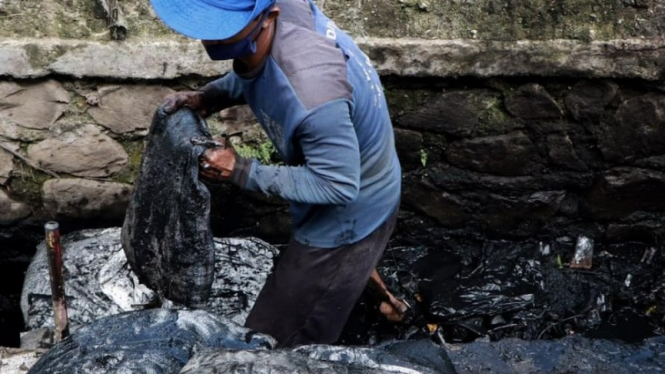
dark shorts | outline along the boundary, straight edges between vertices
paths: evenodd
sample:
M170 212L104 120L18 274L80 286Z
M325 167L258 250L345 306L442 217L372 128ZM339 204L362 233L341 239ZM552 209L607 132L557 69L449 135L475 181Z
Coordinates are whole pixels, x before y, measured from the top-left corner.
M273 272L268 278L255 303L244 325L257 331L271 335L277 339L279 347L290 347L308 344L331 344L337 341L357 300L361 295L368 282L371 273L378 263L386 247L394 228L397 215L397 208L392 216L371 234L357 243L335 248L319 248L309 247L292 240L280 256Z

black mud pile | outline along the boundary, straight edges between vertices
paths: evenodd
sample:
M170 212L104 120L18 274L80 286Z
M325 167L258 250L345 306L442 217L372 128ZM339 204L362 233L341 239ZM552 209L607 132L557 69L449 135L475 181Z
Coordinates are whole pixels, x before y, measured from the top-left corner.
M129 263L142 281L168 299L190 306L203 306L208 299L214 274L214 244L209 220L210 206L210 193L198 177L198 158L205 148L191 143L190 139L196 137L210 138L210 133L206 123L191 111L184 109L168 116L159 109L155 115L149 133L139 175L135 183L135 189L127 211L122 231L122 241Z
M270 337L239 326L227 319L210 314L204 311L179 311L160 309L154 309L119 314L100 319L80 329L45 353L28 373L33 374L65 373L70 374L154 373L178 373L192 357L195 351L204 348L225 348L237 350L273 348L275 341Z
M527 373L556 374L572 373L601 374L609 373L613 374L662 373L665 363L665 337L650 338L639 344L628 344L599 339L590 339L578 336L571 336L553 341L548 340L528 341L510 338L495 342L487 342L479 341L452 347L448 352L457 369L460 374L474 374L478 373L509 374Z
M378 374L401 373L424 374L453 374L457 373L444 349L427 340L396 342L370 348L360 347L347 347L323 345L313 345L300 347L293 350L259 351L243 352L224 350L205 351L195 356L182 370L182 374L242 373L247 374L288 374L297 373L320 374Z
M665 334L665 255L658 245L641 243L595 244L591 269L572 269L570 263L574 260L577 238L562 237L550 242L536 242L488 241L448 238L428 247L396 247L388 250L378 268L388 286L414 307L406 323L395 325L384 322L375 308L377 303L367 296L356 306L341 341L348 344L368 344L395 338L404 339L428 335L440 342L456 343L487 339L494 341L509 338L528 340L555 339L573 335L583 335L590 338L617 339L627 342L640 342L647 337Z
M374 347L360 348L323 345L304 346L293 350L273 350L275 339L240 326L229 319L219 317L204 311L179 311L160 309L153 309L119 314L103 318L84 326L46 352L30 370L28 374L93 374L156 373L170 374L183 373L263 373L286 374L298 373L345 374L355 373L372 374L397 373L430 374L456 374L445 349L428 340L389 343Z

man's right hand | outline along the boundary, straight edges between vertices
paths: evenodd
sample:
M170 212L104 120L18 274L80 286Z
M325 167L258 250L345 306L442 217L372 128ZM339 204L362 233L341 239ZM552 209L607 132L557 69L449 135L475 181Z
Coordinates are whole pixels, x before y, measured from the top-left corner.
M204 92L200 91L182 91L170 94L166 96L162 104L163 109L168 115L183 107L193 110L199 115L205 119L210 113L205 101Z

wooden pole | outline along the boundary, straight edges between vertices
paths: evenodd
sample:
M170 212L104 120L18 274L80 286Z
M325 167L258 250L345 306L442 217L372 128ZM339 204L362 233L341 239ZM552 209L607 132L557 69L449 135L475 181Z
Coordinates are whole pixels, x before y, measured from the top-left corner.
M52 221L45 224L46 243L50 272L50 280L54 313L54 323L55 327L54 336L54 342L56 343L66 338L69 334L63 271L62 250L60 241L59 226L57 222Z

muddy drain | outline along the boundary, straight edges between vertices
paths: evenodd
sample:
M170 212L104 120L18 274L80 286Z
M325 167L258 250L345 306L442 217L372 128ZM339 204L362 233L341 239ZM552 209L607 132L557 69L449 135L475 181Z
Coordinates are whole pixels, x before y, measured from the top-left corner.
M665 256L660 248L645 243L594 244L593 263L590 269L572 267L579 238L562 237L550 242L529 241L525 242L489 241L449 238L422 247L401 239L395 240L380 264L381 273L389 286L414 307L404 323L395 324L384 321L370 295L363 295L352 314L340 342L347 345L374 344L393 339L411 339L425 337L450 343L469 342L480 339L495 341L507 338L518 338L528 340L553 339L573 335L636 342L665 332ZM0 346L19 346L19 333L24 327L19 306L23 275L29 261L27 253L34 252L35 238L3 238L1 244L13 258L4 257L0 267L4 280L0 285Z

